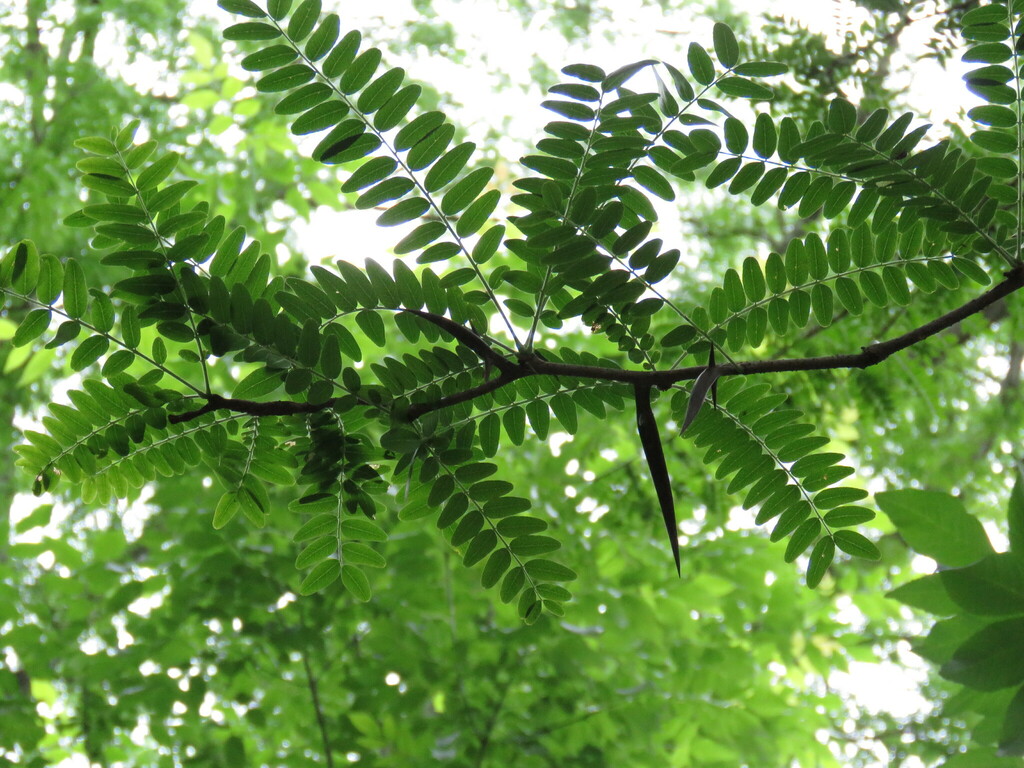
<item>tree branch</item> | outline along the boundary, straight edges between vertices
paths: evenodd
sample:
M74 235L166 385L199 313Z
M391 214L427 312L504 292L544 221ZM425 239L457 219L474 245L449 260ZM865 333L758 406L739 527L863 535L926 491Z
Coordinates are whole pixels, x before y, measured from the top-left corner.
M500 690L497 702L491 706L491 710L483 733L481 737L475 763L475 768L481 768L484 763L498 719L504 707L507 696L513 680L511 671Z
M493 366L503 373L511 373L516 365L489 346L484 338L473 330L446 317L419 310L405 309L405 312L416 315L430 322L448 333L461 343L477 354L486 365Z
M307 654L303 651L302 659L308 686L322 741L326 764L328 768L333 768L334 764L326 722L319 696L317 681L311 670Z
M1003 281L988 291L945 314L898 337L866 346L856 353L804 358L789 358L728 363L714 366L720 376L857 368L866 368L882 362L892 355L924 340L983 310L1024 286L1024 263L1005 273ZM410 407L408 419L412 420L429 412L467 401L524 377L532 375L548 375L656 386L666 388L681 381L695 380L708 366L694 366L663 371L640 371L550 362L534 356L514 364L497 379L440 399L432 403L418 403Z
M260 402L242 399L226 398L213 393L201 395L208 401L202 408L179 414L173 414L168 417L169 423L182 423L190 421L217 410L225 410L257 416L276 416L315 413L331 408L337 399L332 398L320 403L298 403L291 401L278 401Z
M487 365L498 369L500 374L473 387L431 401L411 404L404 418L411 422L428 413L470 401L522 378L537 375L559 376L666 388L681 381L694 380L709 368L704 365L660 371L641 371L547 361L537 353L521 354L515 362L494 350L480 334L445 317L418 310L404 310L422 318L442 329L476 353ZM718 376L751 375L786 372L865 368L881 363L894 354L921 342L982 311L1024 287L1024 262L1005 273L1004 280L989 290L953 310L893 339L866 345L860 352L805 358L788 358L725 363L713 367ZM317 412L329 409L334 405L335 398L319 403L297 403L289 401L259 402L228 398L211 393L202 409L169 416L171 423L187 422L212 411L224 409L256 416L291 415Z

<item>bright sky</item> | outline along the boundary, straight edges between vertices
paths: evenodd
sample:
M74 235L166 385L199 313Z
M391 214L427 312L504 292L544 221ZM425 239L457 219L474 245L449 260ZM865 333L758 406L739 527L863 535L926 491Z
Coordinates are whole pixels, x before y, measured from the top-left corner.
M434 7L441 19L453 19L459 47L468 51L466 61L459 62L436 57L415 60L416 78L433 82L452 95L458 106L454 117L471 130L471 138L481 139L497 118L508 116L508 135L524 137L537 136L551 115L539 107L540 90L501 89L485 78L487 69L504 73L512 84L528 79L537 55L555 69L577 61L598 62L609 71L619 65L644 58L683 59L683 45L691 39L710 43L711 21L694 19L684 9L671 12L633 0L615 0L613 17L599 24L600 33L588 42L568 44L551 23L550 13L537 13L525 27L517 13L503 8L504 4L435 0ZM386 254L399 237L397 232L375 227L376 211L335 212L323 209L315 213L310 222L294 221L297 242L313 263L342 255L356 261L354 254ZM829 684L849 692L861 709L909 715L929 705L915 690L925 673L918 658L900 648L901 665L854 663L848 673L833 673ZM825 3L806 0L738 0L736 5L786 15L838 41L842 31L857 29L865 12L848 0ZM951 93L963 94L964 103L971 99L960 79L966 68L955 62L947 72L932 61L919 62L909 83L911 102L932 113L934 123L955 117L961 103L947 97ZM350 28L376 27L377 19L411 19L419 15L410 0L375 0L371 3L346 3L341 15ZM176 92L176 87L161 68L132 70L140 87ZM930 30L928 23L914 25L903 37L908 47L919 46ZM15 522L35 508L41 501L24 495L18 498L13 514ZM840 620L855 626L864 619L852 605L838 606ZM498 153L515 159L522 151L522 145L508 140L498 140ZM58 534L56 526L31 530L19 538L24 542ZM337 253L338 231L344 228L347 253ZM193 8L206 12L213 3L208 0L193 0ZM111 50L111 64L117 65L116 47L100 44L98 50ZM877 747L878 767L888 763L884 748ZM923 764L908 761L905 768L916 768ZM327 1L325 11L340 3ZM86 765L68 760L63 765Z

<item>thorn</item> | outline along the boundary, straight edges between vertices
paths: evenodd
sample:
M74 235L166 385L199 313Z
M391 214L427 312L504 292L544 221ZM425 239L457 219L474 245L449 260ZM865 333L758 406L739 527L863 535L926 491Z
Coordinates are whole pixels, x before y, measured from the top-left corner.
M651 386L637 383L634 387L638 432L643 450L655 488L673 554L677 575L681 576L681 566L678 536L678 530L671 487L671 481L667 468L657 424L651 405Z

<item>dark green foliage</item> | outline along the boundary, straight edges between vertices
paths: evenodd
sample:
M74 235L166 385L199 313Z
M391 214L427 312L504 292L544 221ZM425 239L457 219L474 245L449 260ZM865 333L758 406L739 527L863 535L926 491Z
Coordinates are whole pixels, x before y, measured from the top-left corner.
M946 494L913 490L878 495L879 504L917 551L954 567L914 580L893 591L890 596L916 608L948 618L935 624L928 637L918 641L917 652L941 667L941 676L972 689L975 696L988 696L1000 722L998 733L1001 754L1021 756L1024 750L1020 735L1024 674L1024 558L1016 540L1012 540L1010 552L994 554L978 519L969 514L959 500ZM1018 478L1009 504L1008 517L1015 531L1022 481ZM1012 699L993 693L1017 687ZM943 538L934 533L943 529Z
M655 426L651 387L674 390L661 408L715 467L714 479L770 528L771 541L788 540L782 558L791 562L810 550L806 582L820 583L838 551L870 561L880 556L872 540L848 528L871 520L859 489L839 485L852 471L781 391L743 377L733 356L758 350L769 335L781 337L884 308L926 304L928 294L959 289L963 278L984 285L999 262L1019 272L1015 159L1017 127L1004 92L1013 76L988 30L970 55L988 64L967 77L969 87L993 103L975 110L972 156L944 141L918 151L927 128L879 109L858 123L855 106L836 98L821 121L805 126L761 112L747 125L713 98L770 100L774 92L760 80L786 71L774 61L746 61L729 26L715 25L712 55L697 42L689 46L686 69L647 59L606 74L593 64L570 65L543 105L554 113L510 200L520 209L503 224L489 224L501 204L492 169L475 163L473 142L454 144L456 129L440 111L415 111L421 91L399 67L379 72L383 55L353 31L341 36L338 16L321 17L319 0L272 4L267 13L247 0L221 0L222 8L252 19L228 28L228 39L269 43L242 59L260 93L280 95L275 112L289 117L294 135L322 134L312 159L339 170L355 208L380 209L379 226L402 226L391 270L374 261L313 268L313 279L275 277L271 255L196 199L192 180L171 180L180 157L132 145L136 123L112 135L76 141L91 156L78 164L91 201L67 223L93 229L102 260L129 270L108 295L91 290L79 261L40 255L30 242L14 246L0 266L4 294L30 306L12 342L27 346L59 321L50 346L75 342L69 364L87 377L71 408L53 408L44 432L29 431L18 453L42 492L64 477L91 503L130 495L159 475L182 474L201 462L225 487L211 522L219 529L239 516L260 527L272 516L269 486L292 486L303 594L319 591L338 581L361 601L371 596L365 568L383 567L384 529L369 520L399 499L402 521L433 515L464 562L530 623L544 610L560 615L564 591L545 591L545 582L571 581L576 574L545 556L558 548L524 490L491 475L501 444L547 438L553 419L567 434L636 398L643 447L679 567L678 535L662 444L674 438ZM657 208L647 193L666 202L699 177L705 186L832 222L826 236L805 233L762 260L748 255L698 305L686 309L660 283L679 274L680 253L657 237ZM540 334L578 320L609 341L611 356L537 347ZM217 357L248 368L230 398L210 385ZM363 358L366 343L387 350L396 329L412 351ZM656 72L657 93L629 89L647 71ZM492 334L492 318L507 331L506 341ZM483 267L500 252L501 267Z

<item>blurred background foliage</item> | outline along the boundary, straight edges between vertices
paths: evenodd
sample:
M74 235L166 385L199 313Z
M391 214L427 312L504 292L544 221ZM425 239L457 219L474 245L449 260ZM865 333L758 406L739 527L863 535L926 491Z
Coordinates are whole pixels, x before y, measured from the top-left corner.
M666 445L684 537L682 579L672 575L654 497L629 419L594 418L577 432L501 453L505 476L516 476L565 542L564 561L581 575L568 613L526 627L459 565L436 529L391 518L390 567L375 578L373 602L358 605L338 590L297 600L290 513L283 496L269 527L255 532L239 521L216 533L209 521L219 491L193 477L161 480L134 503L98 509L77 502L70 488L35 509L10 461L0 464L0 558L0 762L18 765L130 765L611 766L828 766L1019 765L993 757L971 702L941 710L954 687L916 673L921 692L887 711L854 696L863 665L842 683L835 675L853 663L915 663L905 638L923 633L924 620L883 595L914 575L907 547L880 521L882 563L846 562L813 593L710 475L685 439ZM86 253L79 231L54 225L78 206L72 141L139 117L148 136L185 155L183 172L201 181L201 195L277 253L281 273L304 274L313 253L351 250L362 222L330 172L297 153L283 118L242 79L237 50L218 39L227 15L176 0L18 0L0 7L0 225L5 243L28 237L62 257ZM488 149L506 183L546 118L536 105L561 66L614 50L623 60L684 58L685 45L715 20L729 21L757 58L782 60L792 68L770 109L810 122L836 94L851 99L865 113L881 105L897 113L912 100L907 73L925 60L956 63L954 23L975 2L836 1L832 29L814 29L736 2L506 0L499 22L467 24L479 3L415 1L365 5L349 23L411 72L436 74L426 91ZM998 531L1021 436L1020 370L1024 347L1019 310L1006 303L876 370L778 377L796 407L819 414L820 429L857 463L861 483L872 490L913 485L957 492ZM677 288L678 300L698 300L747 254L764 255L824 223L695 190L669 215L696 278ZM69 375L61 354L0 343L0 450L4 456ZM801 356L844 352L912 327L960 299L937 295L928 303L854 319L798 341ZM510 70L489 35L529 33L560 44L520 52L527 68ZM568 330L564 344L601 353L598 338ZM0 320L0 339L8 339L21 318L17 307ZM931 135L963 138L957 124L939 124ZM786 350L770 339L758 353L775 358ZM93 259L94 281L117 280ZM900 46L911 29L922 45ZM456 89L458 72L474 73Z

